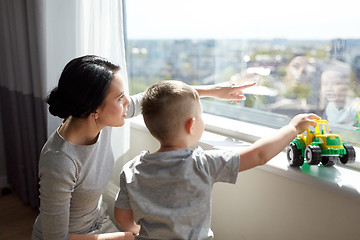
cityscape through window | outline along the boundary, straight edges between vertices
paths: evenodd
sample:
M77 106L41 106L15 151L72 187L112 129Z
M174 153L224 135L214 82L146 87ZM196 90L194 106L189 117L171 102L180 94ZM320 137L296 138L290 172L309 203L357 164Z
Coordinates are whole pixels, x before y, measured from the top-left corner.
M130 93L139 93L158 80L171 79L180 80L192 85L201 84L211 84L226 81L232 81L237 83L256 82L256 86L248 89L244 92L247 99L238 104L212 99L202 99L204 112L276 128L283 125L296 114L306 112L313 112L326 119L332 127L348 141L360 145L359 117L360 105L360 16L352 7L352 1L330 2L303 1L301 6L288 6L288 1L278 0L271 2L259 0L255 3L232 1L227 0L223 1L150 1L132 0L126 2L127 41L126 50Z

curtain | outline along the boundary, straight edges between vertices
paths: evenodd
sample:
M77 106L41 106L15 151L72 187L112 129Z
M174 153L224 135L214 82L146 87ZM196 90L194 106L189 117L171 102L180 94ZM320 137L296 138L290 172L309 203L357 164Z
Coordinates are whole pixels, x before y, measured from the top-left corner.
M79 22L77 31L79 41L77 47L80 55L92 54L104 57L120 65L120 73L126 87L128 84L128 80L126 68L125 53L124 28L123 8L124 1L118 0L82 0L77 2L79 11ZM118 188L120 171L125 162L129 161L130 135L130 128L128 122L122 127L112 128L112 138L111 142L113 154L115 161L114 169L109 183L103 195L103 201L108 207L108 213L113 219L113 207ZM128 87L125 92L128 94Z
M23 202L35 208L39 206L38 191L38 160L41 149L46 140L46 111L43 99L45 86L45 69L43 12L44 6L43 0L0 0L0 7L0 104L1 108L0 113L3 136L2 137L5 155L6 171L8 183L16 194L20 197Z
M110 0L106 1L100 0L82 0L78 2L78 9L80 10L79 19L78 30L76 31L79 35L78 47L80 55L92 54L101 56L119 64L121 68L120 73L127 87L128 81L126 68L125 53L124 28L123 17L123 2L120 0ZM129 127L127 123L124 127L117 128L113 128L112 133L113 141L112 139L114 158L117 159L123 156L124 153L128 151L129 147ZM126 88L127 94L128 92L128 88Z
M0 115L3 137L3 142L5 154L6 170L8 183L25 204L35 207L39 207L38 190L38 164L39 154L43 145L46 141L50 129L59 122L47 114L47 107L43 100L46 95L56 84L62 70L66 63L75 57L88 54L95 54L109 59L121 65L121 76L127 84L123 24L123 9L121 0L80 0L76 1L66 0L47 1L43 0L0 0L0 104L1 108ZM115 159L124 158L129 148L129 127L127 123L124 127L113 129L112 136L113 155ZM118 179L114 174L114 179Z

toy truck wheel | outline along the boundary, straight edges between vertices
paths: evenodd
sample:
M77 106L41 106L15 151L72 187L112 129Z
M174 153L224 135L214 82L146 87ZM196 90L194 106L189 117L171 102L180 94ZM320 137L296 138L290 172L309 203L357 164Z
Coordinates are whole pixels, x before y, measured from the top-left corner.
M310 165L316 165L320 163L321 159L321 150L319 146L314 145L310 145L306 147L305 152L305 156L306 162Z
M356 156L355 151L352 145L348 144L345 144L343 145L346 150L346 154L342 156L340 156L340 159L341 163L345 164L350 163L351 163L355 162Z
M335 165L336 162L337 164L338 158L337 156L323 156L321 160L321 163L325 166L331 166Z
M295 143L291 142L287 147L286 151L287 155L287 157L289 164L291 167L302 166L304 162L304 158L303 160L301 149L299 149L297 148Z

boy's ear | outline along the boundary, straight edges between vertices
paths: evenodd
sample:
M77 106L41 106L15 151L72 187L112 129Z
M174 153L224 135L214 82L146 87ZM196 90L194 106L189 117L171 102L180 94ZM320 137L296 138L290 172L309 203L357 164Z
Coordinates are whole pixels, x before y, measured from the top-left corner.
M187 120L186 125L186 130L188 134L193 135L194 135L195 131L194 130L194 125L196 120L195 118L191 118Z

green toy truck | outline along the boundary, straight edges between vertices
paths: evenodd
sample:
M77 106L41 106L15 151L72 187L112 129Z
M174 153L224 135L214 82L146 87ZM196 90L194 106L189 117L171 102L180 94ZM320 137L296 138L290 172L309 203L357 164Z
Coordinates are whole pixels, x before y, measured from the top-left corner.
M317 165L321 162L325 166L332 166L340 160L342 164L352 163L355 161L356 155L353 146L349 144L343 144L338 134L331 133L327 120L317 120L317 126L311 130L309 128L301 134L296 137L287 147L286 152L288 161L290 166L294 167L303 165L305 159L309 165Z

